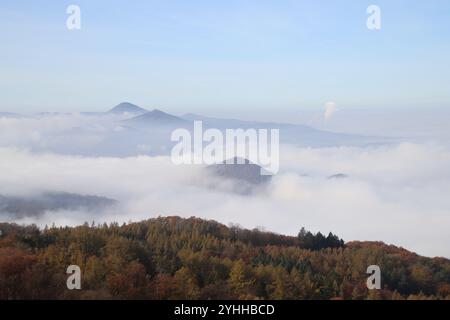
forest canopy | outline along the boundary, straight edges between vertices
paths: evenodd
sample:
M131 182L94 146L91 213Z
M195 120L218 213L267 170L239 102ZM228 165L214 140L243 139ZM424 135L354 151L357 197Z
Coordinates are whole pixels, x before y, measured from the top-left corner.
M311 233L302 228L296 238L257 230L249 230L194 218L161 217L137 223L120 224L86 225L75 227L52 227L41 230L34 226L20 226L12 224L0 224L0 299L450 299L450 261L443 258L425 258L403 249L377 242L352 242L344 244L343 240L331 233L327 236ZM368 290L366 286L367 275L366 270L369 265L380 265L382 277L382 290ZM68 290L66 269L69 265L77 265L81 268L82 290Z

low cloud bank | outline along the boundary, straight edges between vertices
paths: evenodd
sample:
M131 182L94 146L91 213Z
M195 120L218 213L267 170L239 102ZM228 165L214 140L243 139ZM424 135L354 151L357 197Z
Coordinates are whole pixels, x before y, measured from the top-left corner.
M0 195L27 197L46 192L65 192L84 195L94 195L118 200L120 204L104 212L72 211L65 210L48 212L38 217L26 217L15 222L25 223L73 225L94 221L98 223L116 221L121 222L136 221L162 215L195 216L227 223L238 223L245 227L252 228L261 226L268 230L295 235L302 226L314 231L333 232L347 240L378 240L395 244L428 256L450 256L450 197L450 150L446 147L437 145L401 144L400 145L365 148L338 148L304 149L282 146L280 156L281 172L273 178L268 186L248 195L233 193L234 183L227 181L222 188L210 188L211 184L217 177L210 176L204 167L194 165L174 166L169 157L159 157L101 158L66 156L51 154L36 154L18 149L0 148ZM326 179L331 175L345 173L346 179ZM0 221L11 220L0 213Z

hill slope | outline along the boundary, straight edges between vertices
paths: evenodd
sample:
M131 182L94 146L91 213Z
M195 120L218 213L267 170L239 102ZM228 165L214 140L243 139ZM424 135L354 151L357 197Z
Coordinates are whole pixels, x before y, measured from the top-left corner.
M0 195L0 218L4 214L14 217L14 219L18 219L26 217L40 216L49 211L68 210L94 210L98 211L111 207L117 203L115 200L97 196L75 194L60 192L54 192L50 193L46 193L29 197L13 197Z
M148 111L138 106L128 102L122 102L110 110L108 113L115 114L131 113L132 114L142 114Z
M119 226L115 224L92 227L86 225L74 228L53 228L40 231L34 227L23 227L7 224L0 224L0 281L0 299L101 299L265 299L393 299L450 298L450 261L442 258L424 258L400 248L379 243L352 242L343 247L328 248L312 251L304 248L302 238L284 236L266 232L245 230L235 227L227 227L216 222L192 218L167 217ZM374 264L379 265L382 271L383 290L367 290L366 285L366 267ZM67 266L74 264L80 266L82 273L82 290L69 291L65 287Z
M187 121L176 116L169 114L157 109L154 110L138 116L131 119L125 120L123 121L126 125L135 126L143 128L152 128L152 126L181 126L189 124Z

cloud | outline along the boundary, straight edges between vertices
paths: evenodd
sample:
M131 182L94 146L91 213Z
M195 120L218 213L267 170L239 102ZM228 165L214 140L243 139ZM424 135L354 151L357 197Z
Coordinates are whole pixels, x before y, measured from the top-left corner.
M47 212L44 216L17 221L23 223L34 222L41 226L52 223L74 225L87 221L106 222L116 221L120 222L137 221L161 215L195 216L227 223L237 223L249 228L264 226L267 230L295 235L302 226L314 231L333 232L348 240L379 240L399 245L422 254L431 256L438 255L449 257L450 201L448 195L450 191L450 150L446 146L413 144L364 148L297 148L281 145L281 171L272 180L268 187L246 196L230 192L236 186L231 183L220 189L207 187L214 178L208 175L201 165L174 166L169 157L153 157L143 156L124 158L67 156L52 154L34 154L28 151L8 148L0 149L0 194L25 196L47 191L67 192L108 197L120 201L119 206L105 213L79 212L62 211L58 212ZM328 180L327 176L343 172L349 178Z

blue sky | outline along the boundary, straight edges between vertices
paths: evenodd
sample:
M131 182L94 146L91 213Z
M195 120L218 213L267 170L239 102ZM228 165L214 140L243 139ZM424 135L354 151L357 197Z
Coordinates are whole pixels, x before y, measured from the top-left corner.
M148 108L156 107L175 113L191 112L228 115L287 112L304 109L322 108L325 102L334 100L340 108L450 108L450 2L446 0L414 1L299 0L155 1L38 1L2 0L0 4L0 111L26 112L47 111L103 111L122 101L130 101ZM76 3L81 9L82 29L75 32L66 29L66 7ZM366 28L367 8L371 3L380 6L382 15L382 30L372 32Z

